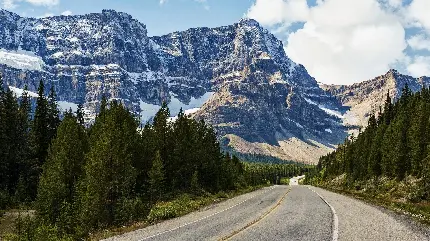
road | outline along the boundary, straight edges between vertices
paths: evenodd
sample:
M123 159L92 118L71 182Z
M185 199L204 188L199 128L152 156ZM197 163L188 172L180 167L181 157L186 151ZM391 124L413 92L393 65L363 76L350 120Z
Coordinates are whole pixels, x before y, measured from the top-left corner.
M224 239L231 240L301 240L305 241L326 240L379 240L383 241L400 240L430 240L428 229L416 225L396 215L354 199L313 187L293 185L295 186L273 186L237 197L176 219L170 220L136 231L108 239L109 240L220 240Z

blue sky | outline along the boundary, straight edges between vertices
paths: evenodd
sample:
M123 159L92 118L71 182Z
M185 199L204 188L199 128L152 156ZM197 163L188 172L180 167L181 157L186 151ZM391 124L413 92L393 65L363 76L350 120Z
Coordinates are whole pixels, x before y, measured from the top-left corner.
M213 27L232 24L245 16L256 19L284 42L286 53L292 60L305 66L310 74L320 82L338 84L349 84L369 79L385 73L391 68L395 68L406 74L418 77L425 75L430 77L430 0L0 0L1 6L22 16L33 17L66 14L84 14L94 12L100 12L104 9L112 9L128 13L146 25L150 36L166 34L175 31L185 30L192 27Z
M16 7L10 10L22 16L38 17L48 15L59 15L66 11L70 11L74 14L83 14L96 12L100 12L104 9L112 9L128 13L143 23L147 25L149 35L160 35L179 30L185 30L192 27L216 27L222 25L228 25L241 19L252 4L254 0L209 0L205 1L193 0L167 0L160 4L160 0L61 0L56 4L37 5L29 1L15 2ZM46 2L57 2L52 0L46 0ZM45 0L39 0L39 2L43 2ZM33 0L34 2L38 2L38 0Z

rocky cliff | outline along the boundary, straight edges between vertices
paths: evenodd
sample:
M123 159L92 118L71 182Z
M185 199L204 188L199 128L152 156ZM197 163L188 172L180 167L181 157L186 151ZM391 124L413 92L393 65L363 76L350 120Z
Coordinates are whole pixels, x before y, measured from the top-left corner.
M55 86L62 109L75 108L79 102L85 105L87 121L91 121L96 114L102 95L119 100L139 116L142 122L150 120L164 100L168 102L173 116L177 114L181 107L196 118L204 119L215 127L223 144L241 152L267 154L290 160L315 163L319 156L330 150L346 136L345 128L342 123L343 115L347 109L341 103L342 99L337 92L323 90L301 65L295 63L286 56L282 43L254 20L244 19L232 25L215 28L195 28L162 36L148 37L145 25L137 21L127 14L109 10L99 13L77 16L60 16L44 18L23 18L13 13L2 10L0 14L0 69L7 84L17 92L28 84L30 91L36 91L39 80L43 80L48 87Z

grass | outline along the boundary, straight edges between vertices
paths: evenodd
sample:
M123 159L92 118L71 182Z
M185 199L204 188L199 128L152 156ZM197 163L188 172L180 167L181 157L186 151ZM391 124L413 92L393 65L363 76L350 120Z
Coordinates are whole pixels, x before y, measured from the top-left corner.
M400 182L390 179L383 179L377 180L369 180L366 182L356 183L351 187L348 186L341 182L336 183L332 182L324 183L318 186L325 189L352 197L374 205L383 207L396 213L408 216L415 220L428 226L430 226L430 202L425 200L416 200L411 197L416 189L416 180L408 180Z
M30 216L34 215L34 211L30 210L22 210L12 209L14 210L10 210L6 211L2 210L0 212L0 240L5 235L14 231L15 225L16 222L19 217L23 217Z
M268 185L260 185L262 186L249 187L238 190L226 192L222 191L218 193L214 194L205 193L204 195L198 196L187 194L183 194L173 200L169 201L160 202L154 205L146 219L139 222L136 222L131 225L106 229L90 235L90 240L99 240L122 234L144 228L150 225L166 220L182 216L210 205L215 204L240 195L257 190Z

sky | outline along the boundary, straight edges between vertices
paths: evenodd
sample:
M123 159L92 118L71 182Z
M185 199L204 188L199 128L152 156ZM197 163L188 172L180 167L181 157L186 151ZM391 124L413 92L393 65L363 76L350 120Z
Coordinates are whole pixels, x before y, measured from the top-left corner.
M84 14L94 12L99 12L103 9L112 9L128 13L146 25L150 36L161 35L194 27L214 27L232 24L244 17L253 18L283 41L286 53L292 60L305 66L308 71L317 81L330 84L350 84L373 78L386 73L391 67L415 77L430 76L430 0L0 0L1 7L23 16L32 17L39 17L55 15Z

